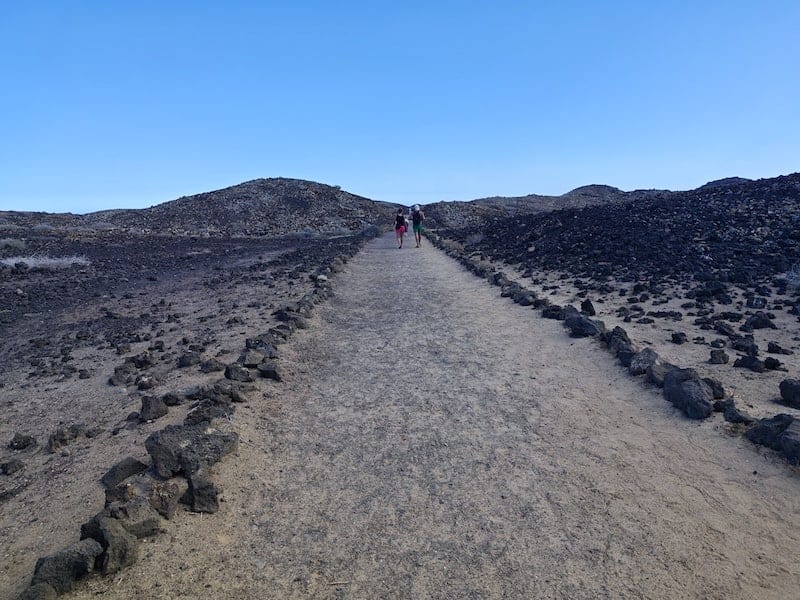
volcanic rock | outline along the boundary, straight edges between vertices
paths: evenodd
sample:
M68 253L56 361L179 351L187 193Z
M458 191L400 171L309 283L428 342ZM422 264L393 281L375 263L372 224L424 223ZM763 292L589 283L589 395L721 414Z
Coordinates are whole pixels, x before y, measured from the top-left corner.
M188 490L188 483L185 478L176 477L167 481L153 484L149 498L150 503L157 512L166 519L171 519L177 509L180 500Z
M11 475L19 471L24 468L24 464L21 460L17 459L10 459L12 460L0 463L0 472L4 475Z
M14 450L23 450L31 447L35 447L37 444L36 440L33 436L17 432L9 443L7 448Z
M733 366L739 368L745 368L753 371L758 373L762 373L766 370L763 362L757 358L753 356L743 356L734 361Z
M796 464L800 463L800 421L794 420L780 435L778 439L781 454L792 464Z
M94 540L81 540L56 553L38 559L35 566L31 586L42 584L50 585L59 594L63 594L72 590L75 581L92 572L96 557L102 553L102 546Z
M778 344L774 342L768 342L768 346L767 353L786 355L792 355L793 351L783 348Z
M179 357L176 365L180 368L185 368L196 365L201 363L202 359L201 354L194 352L186 352Z
M165 478L181 473L189 475L204 467L210 467L226 455L237 450L238 434L231 432L223 432L201 424L197 425L172 425L150 435L144 443L153 460L153 465L158 475Z
M132 457L127 457L117 463L106 472L101 479L101 482L106 489L114 488L126 479L132 476L143 472L148 469L148 465Z
M712 349L710 352L710 358L708 362L711 364L727 364L729 360L729 356L724 350L718 349Z
M628 369L630 374L635 376L647 373L648 369L659 362L659 358L657 353L653 349L648 347L633 355Z
M664 375L664 398L683 412L688 417L692 419L705 419L713 413L713 395L707 384L702 381L694 369L673 369Z
M189 486L186 498L187 503L194 512L216 513L219 507L219 501L218 499L219 491L210 479L207 473L202 470L193 474L189 479Z
M168 414L168 407L160 397L150 396L143 396L141 400L141 409L139 415L140 420L144 422L155 420Z
M249 382L253 381L253 377L248 369L238 364L234 364L226 365L225 373L225 377L234 381Z
M82 436L86 435L87 427L83 424L75 424L58 428L49 436L47 448L48 452L53 453Z
M605 333L605 324L601 321L593 320L577 312L566 317L564 321L564 326L570 330L570 336L576 338L600 336Z
M759 445L763 445L779 451L781 448L780 435L796 420L793 416L785 413L781 413L769 418L761 419L744 434L752 442Z
M688 341L688 337L686 333L682 332L673 332L671 336L671 341L675 344L680 345Z
M800 409L800 380L794 379L784 379L779 385L782 403L788 406L796 409Z
M276 381L281 381L281 377L277 363L273 361L266 360L258 365L258 370L262 377Z

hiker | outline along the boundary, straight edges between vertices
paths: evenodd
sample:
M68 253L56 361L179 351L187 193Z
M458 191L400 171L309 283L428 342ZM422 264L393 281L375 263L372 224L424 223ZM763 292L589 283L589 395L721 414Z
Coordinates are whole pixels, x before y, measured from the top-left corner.
M421 234L423 230L424 214L419 205L414 205L412 213L412 222L413 230L416 242L416 247L419 248L421 247Z
M395 221L395 230L397 238L398 244L398 248L402 248L404 234L406 230L406 223L402 208L400 208L397 213Z

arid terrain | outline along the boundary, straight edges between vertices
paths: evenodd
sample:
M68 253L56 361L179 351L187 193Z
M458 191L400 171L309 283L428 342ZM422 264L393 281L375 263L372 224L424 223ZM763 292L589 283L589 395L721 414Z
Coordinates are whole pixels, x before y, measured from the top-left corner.
M54 590L76 597L467 598L500 597L585 598L787 598L800 586L799 474L791 436L800 414L780 382L800 378L799 293L790 270L800 260L795 227L800 215L798 175L757 182L730 180L690 192L609 192L605 186L586 187L564 211L516 198L503 218L490 198L481 227L473 224L475 205L447 206L451 227L439 227L421 249L395 247L392 233L374 237L391 223L392 207L309 182L260 180L146 210L78 216L2 213L0 258L29 257L0 267L0 441L0 598L47 597ZM672 366L692 368L696 404L676 400L685 381L669 382ZM283 223L251 220L254 201L275 202ZM624 328L629 346L609 334Z

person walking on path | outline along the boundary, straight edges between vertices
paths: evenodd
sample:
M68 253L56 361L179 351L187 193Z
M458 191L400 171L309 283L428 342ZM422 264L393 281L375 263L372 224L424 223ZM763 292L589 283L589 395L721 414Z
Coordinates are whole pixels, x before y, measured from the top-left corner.
M402 208L400 208L397 213L395 221L395 231L397 238L398 244L398 248L402 248L404 235L406 228L406 223Z
M421 235L423 228L424 214L419 205L414 205L412 213L412 225L416 243L416 247L419 248L421 247Z

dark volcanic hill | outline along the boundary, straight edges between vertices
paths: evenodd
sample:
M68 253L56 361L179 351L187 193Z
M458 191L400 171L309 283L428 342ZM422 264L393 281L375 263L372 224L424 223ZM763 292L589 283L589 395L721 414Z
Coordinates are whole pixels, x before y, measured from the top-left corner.
M184 197L146 209L101 211L87 215L87 220L94 223L102 222L138 232L180 235L187 234L200 234L234 236L277 236L302 233L348 233L360 231L373 224L383 224L391 221L392 205L375 201L346 192L337 187L297 179L272 178L254 180L220 190Z
M134 234L179 235L233 237L272 237L317 234L347 234L361 231L372 225L384 225L392 222L394 205L369 199L346 192L337 187L298 179L271 178L254 180L219 190L184 197L144 209L123 209L99 211L85 215L0 211L0 225L7 229L17 227L45 229L49 227L62 229L103 231L116 229Z
M473 200L468 202L439 202L425 206L425 212L431 226L452 228L467 227L478 227L488 220L519 215L533 214L571 208L580 208L590 206L598 206L636 201L646 198L663 197L674 193L666 190L640 190L625 192L615 187L604 185L586 185L559 196L538 195L534 194L518 197L491 197Z
M516 265L567 272L600 281L611 275L629 281L646 278L729 282L746 285L768 280L785 272L800 261L800 173L755 181L733 179L690 191L640 198L635 202L615 203L492 220L481 228L471 227L445 233L471 248Z

